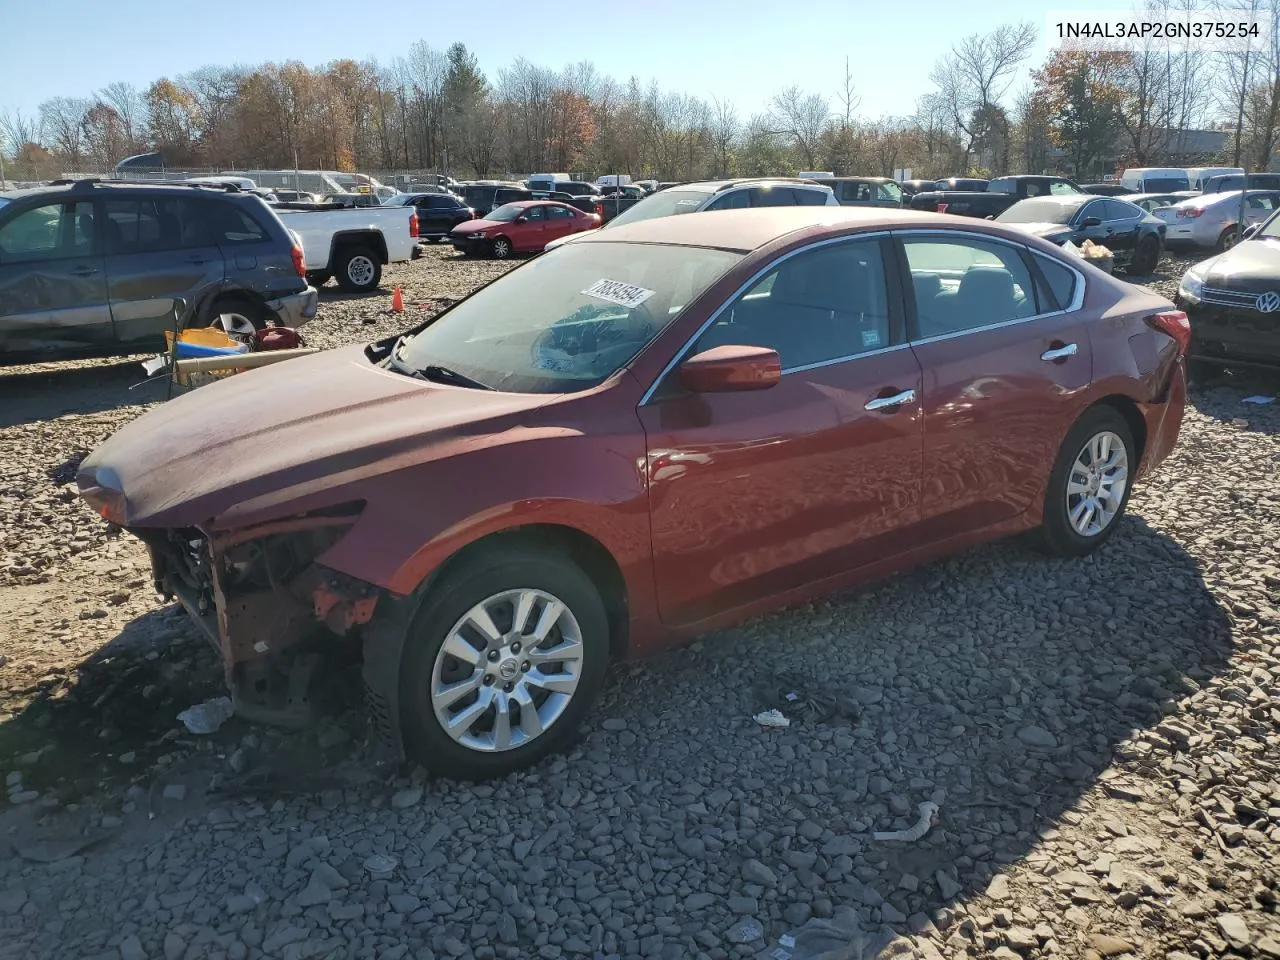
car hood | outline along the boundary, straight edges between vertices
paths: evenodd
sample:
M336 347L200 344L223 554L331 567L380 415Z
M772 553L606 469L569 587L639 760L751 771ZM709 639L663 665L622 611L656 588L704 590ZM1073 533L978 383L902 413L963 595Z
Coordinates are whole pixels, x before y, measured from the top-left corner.
M996 220L999 224L1010 227L1053 242L1058 242L1069 237L1073 231L1069 225L1049 222L1016 222Z
M453 228L452 232L462 235L476 233L487 230L501 227L505 228L510 226L509 222L486 220L488 219L480 219L464 221Z
M408 464L461 451L514 425L533 408L549 401L549 396L493 392L436 384L379 368L369 361L361 346L328 351L237 374L164 403L122 428L81 463L77 479L81 491L97 486L124 494L123 525L131 527L205 527L234 507L267 497L273 502L314 496Z
M1280 240L1256 240L1250 239L1239 244L1228 251L1201 264L1199 271L1207 286L1228 290L1259 293L1271 291L1280 292Z

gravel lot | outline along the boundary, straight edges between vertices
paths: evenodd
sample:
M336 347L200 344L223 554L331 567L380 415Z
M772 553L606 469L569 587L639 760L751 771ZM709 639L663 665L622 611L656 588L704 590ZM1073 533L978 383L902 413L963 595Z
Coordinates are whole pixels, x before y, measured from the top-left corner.
M229 722L213 737L191 737L174 718L181 709L221 693L217 662L176 610L155 600L140 545L109 533L68 489L79 457L163 395L131 359L0 370L0 770L7 772L0 882L0 958L208 958L765 957L783 934L819 919L845 932L832 960L876 955L997 956L1279 957L1280 694L1280 406L1242 405L1244 396L1280 391L1275 380L1230 381L1193 395L1177 453L1134 497L1123 531L1086 561L1047 561L1014 542L983 548L867 589L749 623L642 663L617 666L578 748L530 773L477 787L381 773L363 761L362 719L355 708L302 735ZM327 347L387 334L505 270L430 247L424 260L386 270L384 295L347 299L328 287L308 342ZM761 682L795 689L804 703L851 697L859 715L763 730L750 718L763 704ZM911 827L922 802L938 804L935 825L917 841L877 841L873 833ZM1187 264L1168 259L1150 285L1168 294ZM403 287L408 316L389 314L392 286Z

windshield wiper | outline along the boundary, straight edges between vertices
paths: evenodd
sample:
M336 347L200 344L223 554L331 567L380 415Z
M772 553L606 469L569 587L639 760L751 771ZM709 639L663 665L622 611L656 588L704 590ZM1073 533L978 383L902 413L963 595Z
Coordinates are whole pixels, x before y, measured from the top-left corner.
M441 365L430 364L420 368L415 368L401 360L400 351L406 339L403 335L393 344L385 363L389 368L416 378L481 390L495 391L496 388Z
M431 364L421 368L418 372L427 379L475 389L494 390L495 388L475 379L443 366Z

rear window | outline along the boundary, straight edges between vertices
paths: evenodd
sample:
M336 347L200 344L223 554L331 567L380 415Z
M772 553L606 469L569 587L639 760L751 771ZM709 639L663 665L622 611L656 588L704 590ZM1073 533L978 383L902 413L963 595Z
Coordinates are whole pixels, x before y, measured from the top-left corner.
M1162 178L1144 178L1141 184L1141 189L1150 192L1166 192L1184 190L1188 190L1189 182L1186 177L1166 177Z
M672 188L660 192L642 200L610 221L607 226L611 226L672 215L695 212L713 195L710 191L694 190L679 190Z

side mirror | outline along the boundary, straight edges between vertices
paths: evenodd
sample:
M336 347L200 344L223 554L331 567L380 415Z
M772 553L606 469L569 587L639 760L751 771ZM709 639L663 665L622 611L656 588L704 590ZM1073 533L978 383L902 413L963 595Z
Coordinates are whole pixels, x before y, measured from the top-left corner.
M1261 225L1259 224L1255 224L1247 227L1242 234L1243 239L1249 239L1255 235L1259 230Z
M515 218L513 222L518 224L527 222L529 218L525 215L520 215Z
M680 383L692 393L715 393L749 391L767 389L779 383L781 372L780 358L776 351L768 348L742 345L725 345L704 351L684 361L679 368Z
M1081 223L1081 228L1087 228L1100 226L1102 222L1100 218L1091 216L1084 219Z

